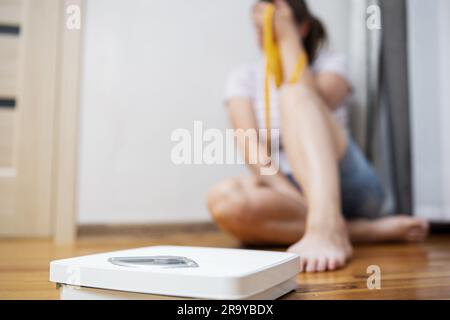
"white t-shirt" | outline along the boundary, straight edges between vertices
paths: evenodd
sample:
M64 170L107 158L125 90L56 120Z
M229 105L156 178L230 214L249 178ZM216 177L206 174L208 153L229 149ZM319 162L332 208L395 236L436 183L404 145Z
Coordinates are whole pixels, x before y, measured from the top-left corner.
M259 61L243 65L237 68L231 72L226 83L225 96L226 101L232 98L241 97L250 98L254 108L259 128L265 128L264 84L264 60L259 58ZM323 73L334 73L344 78L350 83L345 56L336 52L326 49L322 49L311 66L311 71L316 74ZM280 129L280 119L278 105L278 93L274 83L271 83L271 125L273 129ZM347 126L347 105L337 107L334 113L339 122L346 128ZM287 173L291 173L285 152L279 151L279 164L282 172ZM280 136L280 143L282 146L282 139ZM282 136L281 129L279 134Z

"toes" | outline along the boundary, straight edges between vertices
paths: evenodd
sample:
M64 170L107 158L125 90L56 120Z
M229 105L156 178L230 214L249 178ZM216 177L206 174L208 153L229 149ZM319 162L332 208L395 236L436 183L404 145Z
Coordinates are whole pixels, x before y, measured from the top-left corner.
M341 255L343 256L335 256L331 258L328 259L327 267L329 271L333 271L343 267L345 266L346 260L345 256Z
M315 258L312 258L308 259L306 267L306 272L315 272L317 267L317 259Z
M425 240L427 236L427 232L422 230L413 230L408 233L406 237L406 240L412 242L420 242Z
M316 268L317 272L322 272L327 270L327 267L328 263L327 258L323 257L322 257L318 259Z
M346 260L345 256L338 256L335 261L336 261L336 269L341 268L344 266L345 266Z
M427 231L429 230L429 223L427 220L420 218L412 217L408 217L410 218L405 221L407 221L410 228L418 228L422 230Z
M424 229L422 229L424 237L425 238L427 237L430 231L430 223L426 220L422 220L422 228Z
M336 270L345 266L347 260L345 255L337 255L339 256L323 257L316 258L312 257L311 258L307 257L300 257L300 272L305 272L309 273L331 271Z
M304 272L306 271L306 267L307 261L305 258L300 257L300 272Z
M335 258L330 258L328 261L327 266L328 270L332 271L337 269L338 268L337 259Z
M386 221L386 223L391 223L387 226L390 226L391 233L391 240L397 240L411 242L417 242L425 240L429 232L429 222L424 219L410 216L406 215L400 215L389 218L391 219Z
M416 235L407 235L406 240L407 242L411 242L413 243L417 242L421 242L423 241L423 237Z
M427 220L423 219L419 219L417 220L421 223L420 224L424 230L428 230L429 228L429 222Z
M429 232L429 225L428 221L421 219L415 219L414 224L414 225L410 227L406 235L406 240L412 242L417 242L424 241L426 238Z

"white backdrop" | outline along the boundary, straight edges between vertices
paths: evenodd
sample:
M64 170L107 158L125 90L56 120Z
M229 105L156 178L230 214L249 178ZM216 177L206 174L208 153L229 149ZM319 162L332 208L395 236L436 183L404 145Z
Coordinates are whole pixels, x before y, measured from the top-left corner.
M170 140L171 132L177 128L193 129L193 120L203 120L205 128L224 128L228 126L222 103L222 93L227 73L238 64L252 60L258 55L249 18L250 7L255 0L188 0L88 0L85 13L81 120L79 194L79 223L136 223L202 221L209 220L205 204L205 193L209 186L220 179L245 172L243 168L226 166L174 166L170 160L170 151L174 144ZM348 0L314 0L311 7L327 22L335 48L346 51L348 42Z
M415 210L417 215L428 218L434 221L450 221L450 89L450 65L449 61L450 53L450 0L439 0L426 2L419 0L409 0L408 6L409 36L410 49L409 58L412 123Z

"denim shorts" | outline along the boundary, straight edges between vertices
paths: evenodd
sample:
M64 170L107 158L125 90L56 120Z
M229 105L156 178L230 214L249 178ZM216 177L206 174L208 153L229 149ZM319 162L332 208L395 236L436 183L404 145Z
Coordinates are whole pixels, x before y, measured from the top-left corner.
M383 215L382 209L384 198L384 192L380 181L373 168L353 140L349 137L347 149L339 164L341 192L342 211L347 220L362 218L371 219L376 219ZM301 191L300 186L291 174L286 175L292 183Z

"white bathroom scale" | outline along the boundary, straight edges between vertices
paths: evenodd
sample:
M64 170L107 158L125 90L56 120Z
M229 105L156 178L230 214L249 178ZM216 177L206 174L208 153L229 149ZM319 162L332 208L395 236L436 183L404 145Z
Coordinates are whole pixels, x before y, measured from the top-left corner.
M60 291L60 299L192 299L256 299L269 300L278 298L296 288L296 278L300 265L298 255L291 253L253 250L173 246L154 246L149 247L84 256L53 261L50 264L50 281L55 282Z

